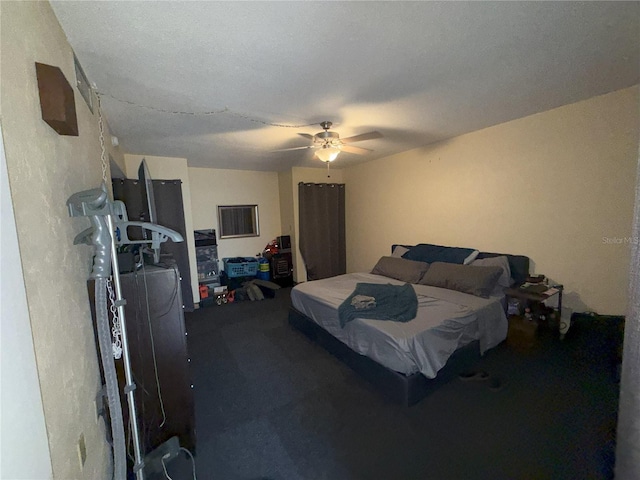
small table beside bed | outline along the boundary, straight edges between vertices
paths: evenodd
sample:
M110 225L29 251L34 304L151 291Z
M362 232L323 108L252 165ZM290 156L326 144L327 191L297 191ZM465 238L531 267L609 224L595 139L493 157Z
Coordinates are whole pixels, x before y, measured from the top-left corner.
M352 273L296 285L291 292L292 305L289 315L289 323L317 342L373 384L393 401L409 406L414 404L461 372L470 368L487 351L505 340L508 327L504 289L523 282L529 272L529 259L523 256L482 252L476 250L424 244L414 246L392 245L392 256L381 258L370 273ZM405 314L408 307L404 296L397 303L398 319L394 318L394 305L381 304L401 290L406 293L407 288L417 305L408 318ZM362 292L378 292L368 297L357 294ZM370 303L357 301L369 297Z

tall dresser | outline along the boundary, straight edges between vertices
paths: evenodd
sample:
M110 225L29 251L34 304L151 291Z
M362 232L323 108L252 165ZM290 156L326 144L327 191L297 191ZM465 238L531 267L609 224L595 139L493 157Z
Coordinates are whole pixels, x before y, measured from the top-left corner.
M145 455L173 436L178 436L181 446L194 452L196 444L193 391L189 366L190 361L187 350L187 333L185 327L179 272L175 266L164 267L153 265L145 265L144 269L120 275L122 295L126 302L125 313L132 372L136 383L135 398L142 449ZM116 364L126 429L128 424L128 407L126 398L122 392L125 384L123 363L121 358ZM93 302L93 285L90 285L90 295Z

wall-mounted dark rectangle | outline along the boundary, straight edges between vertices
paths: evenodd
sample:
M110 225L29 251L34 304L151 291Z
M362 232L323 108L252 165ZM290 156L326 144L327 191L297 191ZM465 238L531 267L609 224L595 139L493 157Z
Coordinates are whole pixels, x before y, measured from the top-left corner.
M60 135L78 136L79 132L78 127L73 89L67 81L62 71L57 67L35 62L42 116L43 120Z

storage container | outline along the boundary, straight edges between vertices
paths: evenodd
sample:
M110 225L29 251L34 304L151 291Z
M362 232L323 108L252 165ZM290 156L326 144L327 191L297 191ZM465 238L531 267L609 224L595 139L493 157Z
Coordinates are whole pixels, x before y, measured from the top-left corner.
M231 258L223 258L224 269L228 277L231 278L246 276L256 276L258 269L258 260L252 257L235 257Z
M209 286L216 286L220 284L217 245L215 230L196 230L194 233L195 241L195 245L198 279L199 283L205 283Z

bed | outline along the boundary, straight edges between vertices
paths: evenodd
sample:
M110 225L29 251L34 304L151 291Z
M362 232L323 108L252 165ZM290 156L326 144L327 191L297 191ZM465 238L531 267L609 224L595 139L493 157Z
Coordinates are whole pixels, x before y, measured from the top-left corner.
M529 258L522 256L483 252L471 249L455 249L427 244L414 246L392 245L392 256L381 258L371 272L352 273L331 278L302 283L295 286L291 293L292 306L289 315L289 323L317 342L360 374L392 400L405 405L412 405L474 364L480 356L506 339L508 325L505 313L504 287L523 282L529 271ZM351 321L344 323L341 311L360 286L399 286L411 284L417 300L417 312L411 320L404 322L360 317L355 313ZM476 276L492 277L483 283Z

